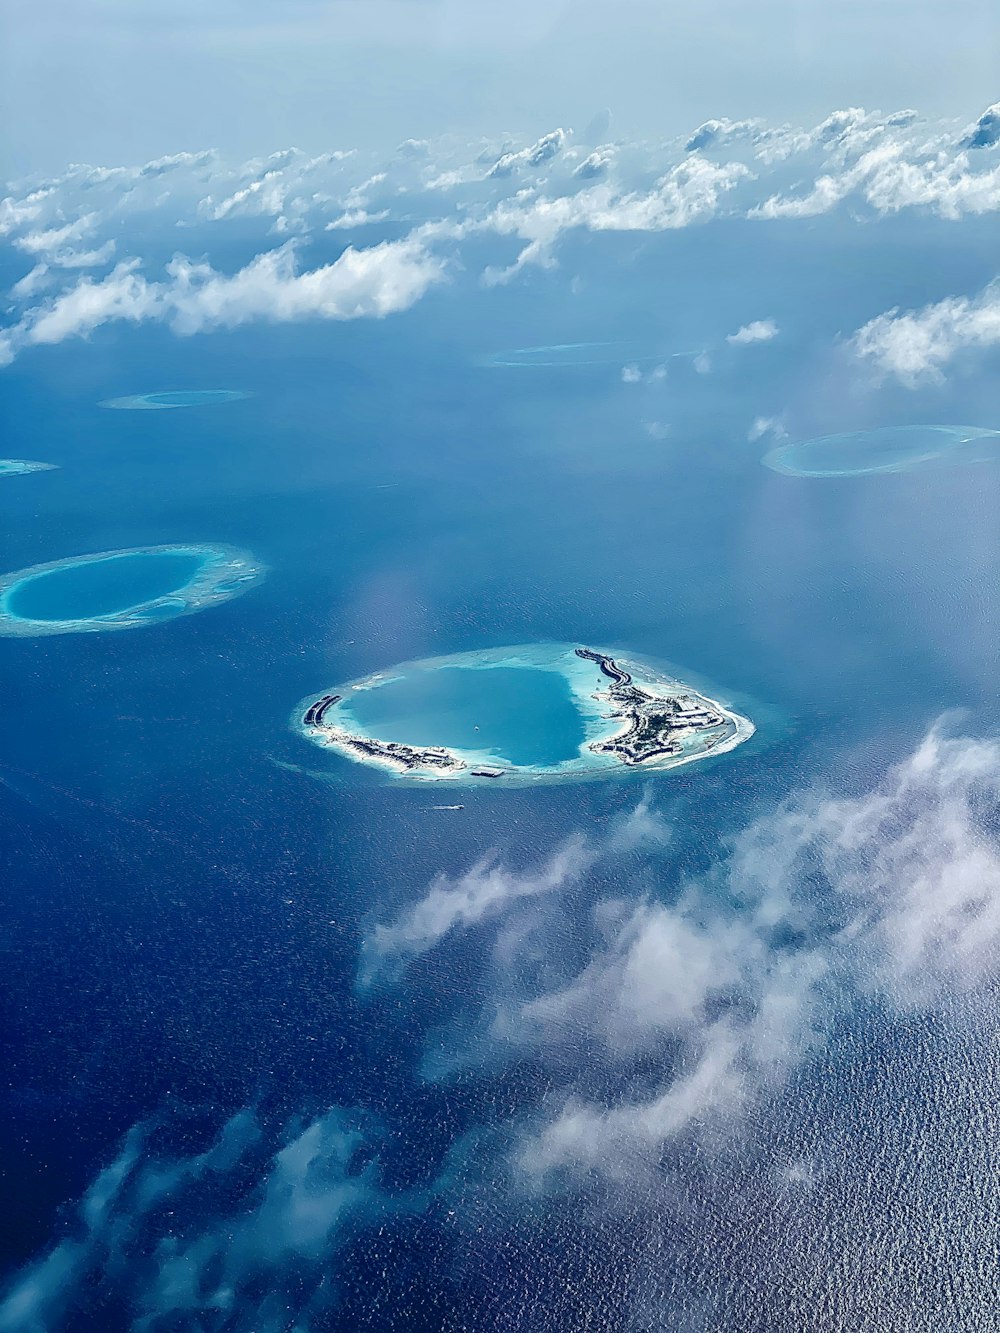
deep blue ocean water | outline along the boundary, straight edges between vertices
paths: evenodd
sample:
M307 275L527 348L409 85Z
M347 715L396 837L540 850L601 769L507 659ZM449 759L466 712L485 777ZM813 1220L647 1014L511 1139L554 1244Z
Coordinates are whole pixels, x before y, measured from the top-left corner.
M10 611L23 618L41 620L70 620L106 615L151 601L183 588L193 579L204 562L201 556L181 552L161 551L140 553L69 565L37 575L17 585L8 599Z
M746 433L753 417L784 410L797 437L928 419L998 425L991 384L847 396L824 352L837 333L910 298L912 272L936 272L941 293L976 288L992 274L994 237L969 220L960 254L918 221L885 222L878 253L821 218L805 232L776 224L728 248L714 226L630 243L596 235L566 249L564 269L617 273L567 298L558 272L486 293L459 285L386 322L256 327L184 340L147 325L29 352L4 373L8 452L57 462L61 470L0 482L3 568L12 570L80 551L214 541L252 550L272 571L249 595L192 617L125 633L1 642L1 758L3 1255L12 1270L73 1226L69 1210L136 1122L153 1123L173 1154L204 1149L227 1117L251 1104L271 1130L336 1105L365 1108L381 1125L386 1189L427 1189L465 1134L483 1135L545 1105L552 1075L540 1060L482 1061L451 1080L423 1076L424 1052L490 996L460 941L412 967L403 993L356 987L360 943L368 928L496 848L513 867L531 866L574 831L605 832L644 795L642 780L465 793L461 813L434 813L429 795L330 757L326 783L279 765L316 766L316 753L287 727L293 703L315 690L417 658L540 639L600 643L680 664L757 706L772 725L734 754L658 778L649 788L674 833L654 864L636 851L609 880L599 867L552 925L552 952L585 956L584 912L599 896L670 896L719 861L729 837L803 783L862 791L916 744L943 709L962 709L973 731L997 727L996 648L1000 619L1000 466L815 482L768 471ZM669 1221L546 1197L515 1214L488 1179L469 1178L447 1205L393 1217L344 1241L337 1302L314 1320L315 1329L501 1330L804 1329L823 1273L863 1289L866 1274L837 1268L841 1255L915 1225L932 1237L943 1178L966 1228L986 1225L989 1124L969 1143L970 1091L942 1108L938 1089L948 1070L993 1069L989 1034L944 1032L923 1018L890 1033L853 1009L837 1021L831 1044L754 1126L754 1152L734 1151L710 1170L696 1154L674 1165ZM490 367L483 360L504 349L588 340L699 346L759 316L762 298L790 337L751 373L723 348L709 376L679 361L663 385L623 385L617 365ZM167 385L246 388L249 399L180 412L104 412L100 401ZM827 1155L827 1184L781 1212L771 1208L769 1164L809 1151ZM918 1276L901 1269L883 1277L885 1299L966 1281L928 1240ZM98 1281L67 1327L86 1333L129 1327L111 1284ZM204 1204L208 1216L240 1197L225 1181Z
M418 670L374 688L357 693L350 700L350 710L367 733L381 740L394 740L416 745L438 745L476 750L489 750L517 765L551 766L577 755L585 735L583 723L564 676L557 672L523 668L492 667L487 670L445 667L434 670Z

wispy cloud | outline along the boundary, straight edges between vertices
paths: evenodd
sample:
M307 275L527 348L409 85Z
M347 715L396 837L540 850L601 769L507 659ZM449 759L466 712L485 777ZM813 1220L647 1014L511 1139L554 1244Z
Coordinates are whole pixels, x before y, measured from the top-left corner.
M497 916L514 901L552 892L575 880L593 862L594 854L583 838L573 837L540 866L524 872L512 872L502 865L495 853L480 861L457 880L442 876L434 881L424 898L392 922L376 925L364 943L361 982L365 986L388 972L395 973L408 961L431 950L449 933Z
M267 1154L264 1133L251 1111L232 1116L208 1150L187 1157L158 1156L154 1146L156 1126L139 1126L130 1132L118 1157L98 1174L80 1204L71 1236L13 1278L0 1305L1 1333L53 1333L81 1300L97 1274L129 1313L135 1333L196 1326L273 1333L290 1328L289 1311L307 1324L337 1298L335 1255L354 1229L426 1206L424 1194L391 1194L382 1189L378 1159L372 1152L373 1132L356 1113L335 1109L316 1119L289 1128Z
M1000 798L1000 741L953 736L939 726L877 786L860 796L835 797L814 788L795 794L736 837L714 873L656 891L599 899L577 894L590 923L577 926L595 942L582 967L564 958L543 896L576 892L581 868L591 869L592 890L618 852L669 849L668 829L645 799L610 838L517 875L483 863L459 881L437 881L422 900L388 927L377 927L365 945L370 965L383 967L435 948L446 935L491 922L497 946L482 964L493 991L478 1017L480 1037L459 1036L464 1054L434 1059L438 1074L471 1061L531 1055L547 1067L554 1082L545 1111L523 1126L512 1162L515 1180L543 1185L594 1171L625 1182L656 1166L669 1142L729 1140L765 1097L779 1093L797 1068L823 1049L831 1030L856 1004L879 1004L889 1016L937 1005L988 984L1000 966L1000 842L991 814ZM658 1075L640 1096L628 1092L637 1060ZM518 958L546 957L547 967L527 982ZM598 1062L604 1096L588 1092Z

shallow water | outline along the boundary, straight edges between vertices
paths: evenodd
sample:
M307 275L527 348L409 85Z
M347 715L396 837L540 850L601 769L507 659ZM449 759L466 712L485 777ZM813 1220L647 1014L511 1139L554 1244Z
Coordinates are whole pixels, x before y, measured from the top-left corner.
M8 607L13 614L27 619L53 621L83 619L112 614L157 599L182 588L194 578L204 563L204 558L192 553L169 551L129 554L69 565L33 577L14 587L8 597Z
M457 749L488 750L516 765L553 765L576 756L584 739L584 725L563 674L534 668L491 667L482 669L445 667L434 670L418 670L351 697L350 709L364 730L378 739L421 745L442 745Z
M836 434L782 445L765 456L764 463L773 470L790 475L814 477L861 476L869 474L897 472L934 464L981 462L993 456L1000 458L1000 432L984 428L943 425L906 425Z

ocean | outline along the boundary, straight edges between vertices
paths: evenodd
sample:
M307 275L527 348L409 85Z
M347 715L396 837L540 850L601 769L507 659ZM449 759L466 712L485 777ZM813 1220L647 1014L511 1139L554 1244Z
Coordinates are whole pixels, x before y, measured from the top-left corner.
M657 1184L625 1154L622 1187L527 1186L510 1142L568 1098L614 1108L652 1096L679 1048L609 1052L566 1003L559 1052L502 1038L507 1003L567 986L628 912L681 901L693 883L711 884L745 830L803 789L858 799L915 749L944 712L975 736L1000 725L995 683L1000 605L1000 462L840 479L784 476L760 465L769 441L747 439L754 418L782 413L794 438L930 420L997 427L990 385L849 395L819 346L905 298L909 273L941 263L941 292L974 286L990 269L990 228L970 219L961 251L913 218L885 222L876 255L826 218L808 231L746 231L739 257L716 232L726 223L638 240L593 236L569 243L561 265L583 275L578 295L547 271L484 294L468 276L389 320L257 326L187 338L150 326L99 330L91 339L28 351L5 372L5 453L57 464L59 470L1 479L2 573L87 552L184 543L233 545L269 566L262 583L228 603L135 631L0 640L3 1012L3 1256L11 1273L82 1226L74 1207L138 1124L146 1158L176 1163L204 1153L230 1118L251 1108L263 1135L234 1168L200 1178L174 1222L155 1212L115 1234L131 1277L99 1263L60 1328L107 1333L138 1317L124 1295L168 1243L245 1209L290 1128L347 1107L366 1143L336 1188L358 1193L321 1283L307 1261L238 1289L234 1306L156 1327L288 1329L266 1303L275 1290L310 1329L581 1330L899 1328L916 1291L959 1291L939 1329L985 1328L986 1292L933 1238L988 1226L997 1177L989 1155L997 1117L969 1079L995 1085L995 1033L915 1007L893 1017L849 982L786 1078L769 1081L736 1140L665 1149ZM297 700L404 661L544 640L630 650L721 688L759 727L752 743L674 773L443 796L311 748L289 725ZM666 832L585 864L567 892L494 941L486 917L413 958L398 977L364 983L360 963L373 930L485 860L523 878L573 838L612 842L638 807L657 811ZM572 364L496 364L506 351L557 344L621 344L623 356ZM248 396L168 411L108 411L101 402L128 395L215 389ZM760 310L764 292L788 340L773 349L727 349L722 334ZM572 719L563 735L530 724L517 743L538 760L572 744ZM806 924L787 926L786 955L814 947ZM872 1291L865 1247L886 1260ZM809 908L824 914L819 878ZM717 995L714 1023L734 1002Z

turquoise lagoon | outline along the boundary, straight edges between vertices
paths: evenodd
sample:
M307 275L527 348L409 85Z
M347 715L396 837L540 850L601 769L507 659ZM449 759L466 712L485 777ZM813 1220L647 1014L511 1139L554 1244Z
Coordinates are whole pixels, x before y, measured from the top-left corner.
M246 398L248 394L240 390L222 389L166 391L112 398L101 403L102 407L118 410L165 410L197 407L235 401Z
M310 740L355 761L371 764L412 780L478 783L504 776L505 784L607 776L629 771L616 755L590 748L622 730L622 716L613 712L607 694L609 682L597 663L579 657L573 644L541 643L478 651L415 661L337 687L329 692L338 699L324 710L321 726L310 725L304 718L317 696L304 700L296 709L292 727ZM727 734L686 739L679 755L650 760L631 769L643 773L668 769L732 749L754 734L754 725L712 695L711 700L727 715ZM361 755L345 738L361 738L419 748L442 747L466 766L461 772L401 768L378 756ZM655 696L704 700L711 696L677 679L662 666L629 654L613 653L615 662L631 674L636 685Z
M576 758L585 739L585 727L564 674L554 670L513 665L492 667L487 683L477 670L459 666L415 669L376 688L356 691L349 709L364 734L386 741L400 740L416 746L443 746L450 749L489 752L493 757L519 767L550 767Z
M182 545L138 548L84 555L38 565L0 577L0 635L30 636L133 628L174 618L223 602L249 589L264 575L266 569L247 552L221 545Z
M986 428L950 425L904 425L828 435L794 443L786 443L770 451L762 460L768 468L787 475L818 478L849 477L907 471L927 466L981 462L1000 458L1000 431Z

